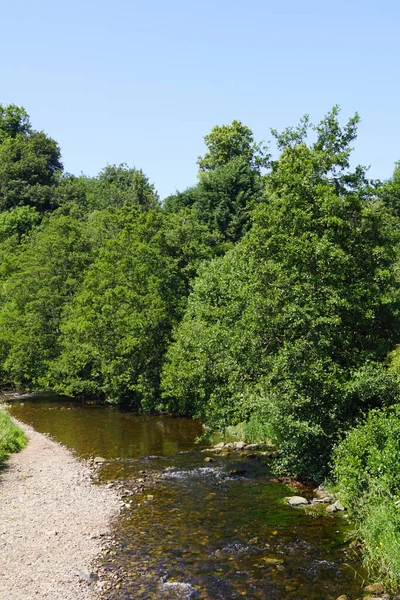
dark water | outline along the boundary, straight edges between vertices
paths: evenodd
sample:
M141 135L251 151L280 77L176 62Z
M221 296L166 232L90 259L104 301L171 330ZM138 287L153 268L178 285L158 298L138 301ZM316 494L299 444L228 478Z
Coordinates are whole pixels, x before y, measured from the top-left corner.
M11 410L14 416L70 447L81 457L102 456L108 461L97 470L100 482L115 482L123 491L126 505L115 527L116 544L104 558L103 568L115 577L118 586L107 593L110 599L130 599L195 598L213 600L235 600L240 598L281 600L334 599L343 593L355 598L361 596L362 572L358 560L346 542L348 527L343 516L327 516L324 507L318 512L313 509L293 509L282 501L289 495L312 496L312 489L297 489L277 482L269 472L268 458L258 455L246 457L235 454L220 458L203 452L194 439L202 433L201 422L177 418L140 416L114 408L79 404L53 397L39 397L13 401ZM213 462L205 462L206 455L214 458ZM232 468L244 473L233 475Z

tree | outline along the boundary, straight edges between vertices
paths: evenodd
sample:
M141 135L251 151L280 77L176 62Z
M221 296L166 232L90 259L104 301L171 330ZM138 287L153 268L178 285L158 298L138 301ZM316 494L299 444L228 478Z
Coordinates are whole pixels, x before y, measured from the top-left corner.
M382 362L396 339L399 300L394 267L396 253L393 241L393 218L370 190L362 167L349 172L351 144L355 138L358 120L356 115L342 130L338 121L338 110L336 106L316 128L317 140L307 146L308 119L303 120L299 127L276 135L281 154L267 178L265 202L257 205L253 215L253 227L235 247L205 267L189 298L187 310L168 353L163 379L165 405L173 411L200 416L223 428L256 415L268 428L269 434L281 449L280 466L295 474L320 476L326 467L331 447L339 431L372 402L382 401L381 397L369 399L359 391L370 387L375 371L368 371L369 383L356 389L352 382L360 378L359 370L367 361Z
M228 163L202 175L198 184L194 187L170 197L164 201L164 209L168 212L178 212L182 209L190 209L193 216L202 224L206 225L214 239L214 245L220 244L222 250L226 250L229 245L238 241L250 226L250 212L255 205L262 200L262 183L258 172L251 168L244 157L238 156L231 159Z
M207 255L208 249L202 240L205 230L187 216L164 215L161 211L152 210L144 212L133 206L126 206L120 209L108 208L96 222L94 229L106 228L112 232L111 236L104 238L94 261L88 269L78 292L71 302L60 325L61 335L58 341L61 351L50 366L46 385L51 389L72 395L94 395L115 403L123 402L148 410L157 406L160 372L171 331L180 319L185 306L190 280L194 275L199 261Z
M54 192L58 177L62 170L59 148L55 141L42 132L32 130L28 116L23 108L19 108L12 105L5 108L0 104L0 211L8 210L17 206L29 205L35 207L40 213L55 209Z
M211 171L219 167L227 165L229 161L236 157L243 158L246 163L253 169L258 171L263 167L267 167L269 156L264 145L255 143L252 131L246 126L239 121L234 120L231 125L215 126L210 133L204 137L205 143L208 150L203 157L199 156L197 163L199 165L200 173Z
M44 220L28 239L18 247L7 245L9 250L16 252L14 260L5 272L0 271L4 278L0 298L0 362L3 381L16 386L37 389L43 389L49 362L59 354L59 330L64 307L74 296L90 259L89 245L82 224L67 216L54 214L49 218Z

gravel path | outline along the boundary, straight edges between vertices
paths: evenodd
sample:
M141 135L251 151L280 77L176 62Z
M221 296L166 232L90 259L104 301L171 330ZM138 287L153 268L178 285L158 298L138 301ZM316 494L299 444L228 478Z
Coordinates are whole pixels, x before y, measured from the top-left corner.
M10 457L0 475L0 600L83 600L96 598L96 585L88 585L91 564L101 550L109 531L110 520L119 512L119 502L115 491L91 483L89 468L77 459L64 447L56 443L22 423L18 423L26 432L29 442L23 451Z

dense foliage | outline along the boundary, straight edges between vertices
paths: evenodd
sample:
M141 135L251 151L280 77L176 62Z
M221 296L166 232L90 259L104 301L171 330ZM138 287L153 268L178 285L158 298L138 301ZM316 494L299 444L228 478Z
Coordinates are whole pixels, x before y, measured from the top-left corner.
M188 308L169 351L164 376L166 406L171 410L203 417L221 427L259 415L267 425L269 437L281 448L280 466L296 474L320 476L326 467L332 445L338 432L352 422L361 410L385 404L389 399L378 390L376 394L369 392L386 376L380 364L397 339L398 289L395 273L396 248L394 219L384 205L372 194L361 168L349 172L350 144L355 137L357 117L340 130L335 108L316 129L317 140L310 145L305 143L309 123L305 121L298 130L287 130L276 138L282 154L266 179L264 201L252 212L253 226L246 236L223 256L204 267L189 299Z
M399 234L399 166L389 182L368 182L364 168L350 169L351 146L357 135L358 115L341 127L336 106L316 127L305 117L297 127L274 134L278 156L273 159L263 144L255 142L252 130L238 121L216 127L204 138L206 151L198 160L199 178L193 187L169 197L162 203L144 172L126 165L108 165L94 178L63 173L58 145L44 133L34 130L25 109L13 106L0 107L0 369L3 385L34 389L50 389L71 395L92 396L146 410L161 409L177 414L200 416L219 429L246 421L280 446L279 467L295 474L321 476L326 472L332 447L339 436L365 411L397 403L397 375L399 290L396 269ZM392 371L385 365L388 352L392 358Z
M383 411L371 411L366 421L351 429L334 451L333 456L333 470L341 498L348 508L352 517L356 524L356 533L365 541L366 561L368 565L380 571L381 575L397 583L400 583L400 547L399 543L400 529L400 475L398 467L400 459L400 403Z

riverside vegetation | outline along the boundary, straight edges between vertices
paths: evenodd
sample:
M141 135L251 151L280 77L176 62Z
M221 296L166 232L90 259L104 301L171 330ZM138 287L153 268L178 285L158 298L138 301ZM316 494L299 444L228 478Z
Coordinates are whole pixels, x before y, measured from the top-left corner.
M276 470L299 477L332 478L356 525L356 532L364 540L366 562L380 574L400 586L400 480L396 471L400 456L400 361L399 284L400 164L387 182L369 181L366 169L349 163L359 121L357 114L342 127L337 106L316 126L305 116L299 125L274 134L276 157L255 140L250 129L238 121L214 128L205 138L206 153L198 159L198 183L161 201L144 172L124 165L105 167L96 178L64 173L58 144L45 134L34 130L24 109L12 105L0 108L0 377L3 386L32 390L50 390L76 397L95 397L143 411L159 411L202 418L214 430L240 426L252 440L267 438L277 446Z
M24 433L11 419L9 415L5 411L0 409L0 466L9 453L16 452L25 447L26 443L26 438Z

